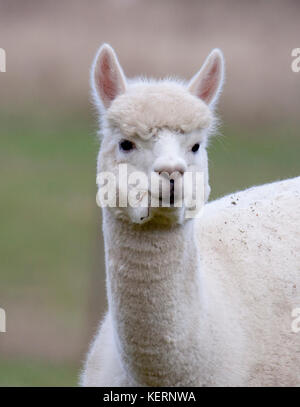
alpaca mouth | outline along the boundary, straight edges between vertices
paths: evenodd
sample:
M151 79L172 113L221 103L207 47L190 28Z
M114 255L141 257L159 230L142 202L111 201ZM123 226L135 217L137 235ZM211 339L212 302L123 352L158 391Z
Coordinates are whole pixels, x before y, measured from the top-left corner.
M173 206L174 206L174 179L171 179L170 182L170 205Z
M175 198L174 187L174 179L171 179L170 182L170 187L168 193L168 195L162 193L161 189L160 191L159 198L159 205L160 207L171 206L169 207L174 207Z

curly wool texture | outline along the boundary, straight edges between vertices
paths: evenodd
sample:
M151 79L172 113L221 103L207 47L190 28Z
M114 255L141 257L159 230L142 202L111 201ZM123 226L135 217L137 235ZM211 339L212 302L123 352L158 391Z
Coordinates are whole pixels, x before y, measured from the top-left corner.
M190 133L195 130L200 130L208 128L211 124L213 120L212 113L206 104L201 100L190 94L187 89L178 83L169 81L161 81L153 82L139 82L129 85L127 91L114 100L107 112L107 119L111 126L118 126L124 136L130 136L136 134L145 139L152 137L157 129L167 128L176 132Z

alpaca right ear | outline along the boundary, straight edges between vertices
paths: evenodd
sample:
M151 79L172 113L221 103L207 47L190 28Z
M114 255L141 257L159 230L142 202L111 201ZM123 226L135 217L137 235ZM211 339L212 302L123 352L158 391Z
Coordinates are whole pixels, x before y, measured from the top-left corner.
M100 48L95 58L92 68L91 84L96 96L96 100L100 102L107 109L115 98L126 91L126 80L125 76L114 51L108 44L103 44Z
M207 58L205 62L200 70L191 80L188 86L189 91L210 106L213 107L218 98L220 92L223 84L224 78L224 60L222 52L218 49L214 49Z

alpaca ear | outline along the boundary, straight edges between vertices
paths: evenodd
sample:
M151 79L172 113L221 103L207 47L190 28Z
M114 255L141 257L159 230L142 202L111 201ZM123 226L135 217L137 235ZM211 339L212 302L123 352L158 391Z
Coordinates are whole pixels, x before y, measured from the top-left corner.
M125 76L114 51L108 44L103 44L100 48L95 58L92 68L91 84L96 96L96 100L101 102L103 106L107 109L115 98L126 91L126 80Z
M222 87L224 75L224 60L222 52L218 49L214 49L207 58L201 69L196 74L191 80L188 86L189 92L201 99L207 104L213 106L217 99Z

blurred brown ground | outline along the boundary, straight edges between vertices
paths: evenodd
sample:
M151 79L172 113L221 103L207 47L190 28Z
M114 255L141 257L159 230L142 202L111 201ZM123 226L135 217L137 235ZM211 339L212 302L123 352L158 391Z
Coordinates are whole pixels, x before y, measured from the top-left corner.
M205 0L164 0L90 0L86 2L77 0L62 0L58 2L30 0L0 0L0 33L1 47L7 50L7 71L5 83L1 83L0 109L7 109L10 105L15 109L56 109L61 113L75 111L86 111L88 104L89 71L91 62L99 45L104 42L110 43L116 50L127 75L132 76L143 74L162 77L172 73L188 79L198 70L207 54L215 47L221 48L225 54L227 70L226 84L222 101L222 111L228 120L265 122L271 120L297 119L300 85L299 78L291 70L291 50L298 46L300 3L295 0L282 1L278 0L269 1Z

